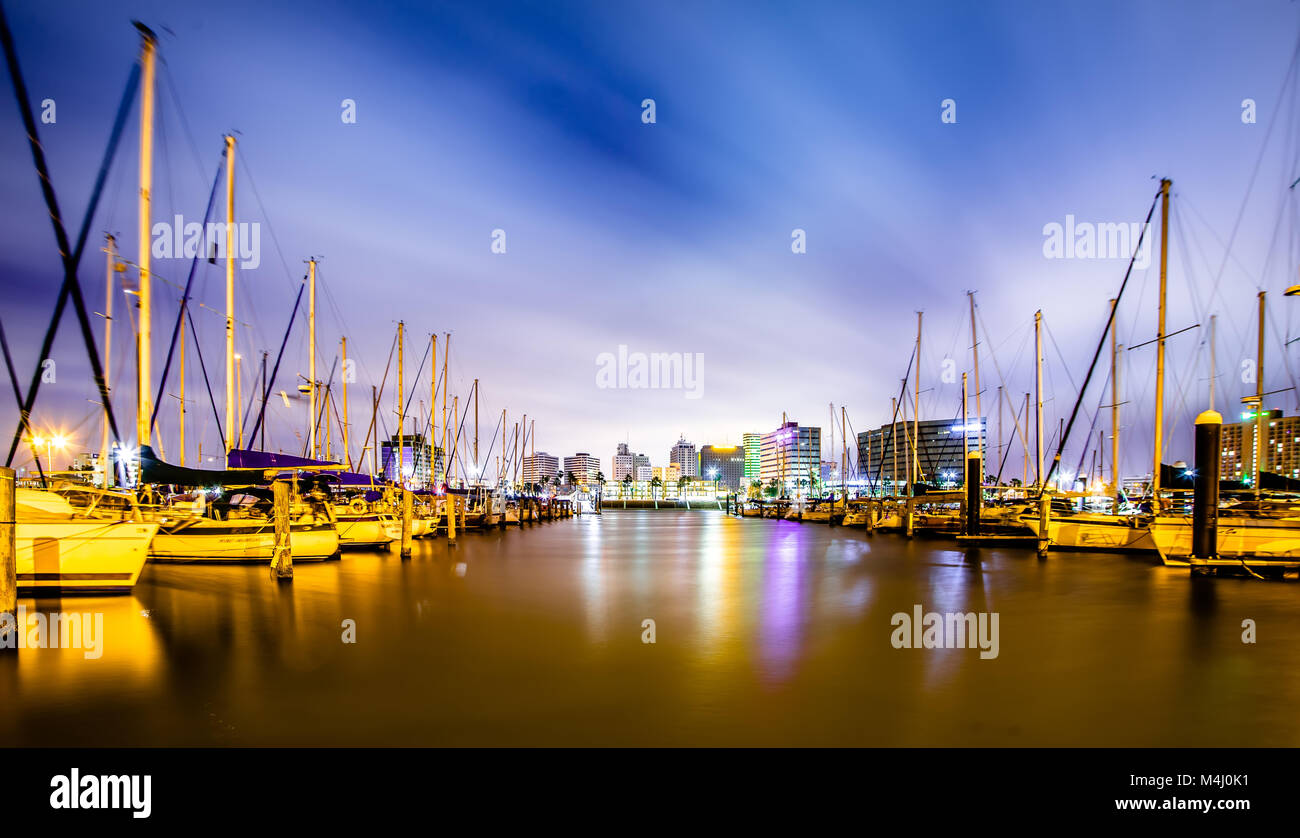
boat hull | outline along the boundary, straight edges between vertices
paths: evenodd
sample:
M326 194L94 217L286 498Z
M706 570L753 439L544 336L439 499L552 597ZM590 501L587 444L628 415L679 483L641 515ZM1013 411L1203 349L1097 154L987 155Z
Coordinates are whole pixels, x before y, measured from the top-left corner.
M373 548L387 548L393 540L388 523L377 513L357 516L339 515L336 522L340 549Z
M135 585L148 557L149 546L158 529L157 522L107 521L92 519L26 522L20 518L16 527L17 594L24 596L84 594L119 594L129 592Z
M261 521L222 521L202 519L163 524L154 538L150 551L150 560L157 562L198 563L270 563L275 543L275 531L273 523ZM338 531L332 522L301 523L296 521L291 527L291 553L294 561L321 561L338 555L340 543Z

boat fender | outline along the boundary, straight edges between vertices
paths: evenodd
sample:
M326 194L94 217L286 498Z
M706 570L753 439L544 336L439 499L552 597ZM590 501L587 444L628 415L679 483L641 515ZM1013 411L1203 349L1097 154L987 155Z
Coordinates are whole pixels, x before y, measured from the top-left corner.
M349 505L350 509L356 514L363 514L366 510L366 503L362 498L358 497L352 500Z

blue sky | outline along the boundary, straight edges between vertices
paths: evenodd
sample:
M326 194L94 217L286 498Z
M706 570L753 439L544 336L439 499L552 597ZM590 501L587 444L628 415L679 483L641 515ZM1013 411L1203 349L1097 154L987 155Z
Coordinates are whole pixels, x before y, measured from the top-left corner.
M1220 399L1245 394L1236 369L1253 350L1253 294L1296 282L1294 199L1284 188L1296 176L1295 85L1278 99L1296 42L1297 3L1259 0L1240 3L615 3L318 4L309 15L295 4L7 3L32 98L56 100L58 123L40 126L66 219L76 229L137 44L132 17L157 29L164 61L153 216L199 220L225 131L239 130L238 218L262 223L262 266L239 276L240 351L248 358L277 347L308 254L321 256L320 361L327 370L345 333L365 392L381 375L398 318L407 321L408 355L417 364L431 331L453 331L451 390L465 396L479 377L482 416L536 417L539 451L609 455L621 440L661 463L680 432L698 444L738 442L743 431L772 429L782 417L826 425L830 402L846 405L855 430L881 425L908 361L917 309L925 309L922 413L945 418L959 410L959 385L938 378L945 358L970 368L966 290L978 291L986 413L998 382L990 350L1018 401L1032 384L1027 334L1037 307L1048 322L1048 428L1071 404L1125 263L1044 259L1042 226L1055 221L1140 222L1163 174L1176 181L1169 330L1219 314ZM61 272L16 109L9 98L0 129L6 221L0 239L4 323L26 384ZM703 398L671 390L597 389L595 358L624 344L632 351L703 353ZM59 382L42 392L35 421L97 445L92 388L71 318L56 345ZM1170 341L1172 455L1188 457L1186 423L1206 404L1204 328ZM129 258L135 249L136 117L132 119L94 231L117 231ZM1126 369L1128 473L1149 458L1151 353L1137 351ZM218 266L200 270L198 335L221 407L223 276ZM1126 344L1154 335L1154 270L1135 274L1119 333ZM197 364L190 359L190 455L219 447ZM274 409L268 448L295 449L305 409ZM275 389L291 389L306 364L306 328L297 324ZM114 349L118 414L128 427L133 380L125 341ZM87 252L80 277L93 311L103 309L103 254ZM1216 298L1208 295L1263 147L1263 157ZM162 290L155 335L169 334L177 293ZM1270 296L1280 346L1293 320L1278 292ZM1267 389L1292 384L1276 353ZM154 269L181 282L189 265L176 259ZM175 418L162 415L164 449L175 450ZM352 424L367 424L366 397L354 394ZM641 123L641 101L656 99L657 123ZM807 231L807 253L791 253L792 229ZM940 122L941 100L955 99L957 123ZM1257 101L1258 123L1242 123L1242 99ZM341 122L341 100L356 100L357 124ZM506 231L507 253L489 250L496 228ZM0 412L8 435L16 413L8 403Z

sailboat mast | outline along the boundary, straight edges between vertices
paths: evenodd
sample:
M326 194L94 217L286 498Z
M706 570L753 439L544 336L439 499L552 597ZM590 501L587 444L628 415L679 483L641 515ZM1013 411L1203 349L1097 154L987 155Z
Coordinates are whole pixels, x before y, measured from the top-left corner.
M342 393L343 413L340 423L340 429L344 453L343 459L347 464L350 471L352 467L350 455L349 440L349 433L348 392L347 386L349 378L347 360L347 340L344 335L341 339L341 354L343 367L342 384Z
M115 264L115 238L111 235L106 235L106 289L104 319L105 323L104 330L103 369L106 386L110 386L112 318L114 289L113 277ZM104 407L104 415L100 454L100 465L103 470L103 487L107 489L112 485L112 469L109 452L109 439L110 431L107 403Z
M1210 355L1209 360L1210 371L1209 380L1209 405L1208 410L1215 411L1215 389L1217 372L1216 371L1217 360L1216 356L1217 352L1216 335L1216 315L1211 315L1210 319L1209 332Z
M1159 276L1158 321L1156 342L1157 356L1155 395L1154 448L1151 492L1153 511L1159 511L1159 493L1162 463L1165 354L1168 240L1168 225L1169 203L1171 181L1166 178L1161 180L1161 242Z
M309 270L308 346L309 356L308 370L309 384L309 447L312 459L317 458L316 418L317 414L316 405L317 396L316 369L316 336L315 332L316 288L316 262L314 257L308 260Z
M846 410L844 405L841 405L841 432L842 452L841 475L841 492L844 510L847 511L847 493L846 489L847 459L847 440L845 435L846 425Z
M186 464L185 459L185 423L186 417L185 390L185 320L182 316L180 320L179 341L179 463L183 468Z
M1043 452L1043 407L1042 384L1042 364L1043 360L1041 326L1042 318L1042 311L1037 310L1034 317L1036 381L1035 398L1036 402L1035 413L1036 428L1035 453L1035 484L1041 491L1045 488L1042 482Z
M442 440L442 445L444 460L444 480L448 474L447 466L449 455L447 443L449 430L447 422L448 369L448 362L450 351L450 332L445 333L442 378L442 421L443 425Z
M909 467L909 495L914 494L915 490L915 483L920 481L921 475L919 457L919 404L922 333L922 320L923 312L917 311L917 328L913 423L913 431L911 443L911 463Z
M141 101L140 120L138 234L139 238L139 281L138 296L140 308L138 332L137 375L138 388L137 409L137 441L139 446L150 445L151 397L152 318L151 303L151 204L156 40L154 34L143 27L139 27L141 32Z
M1116 512L1119 508L1121 490L1119 464L1119 376L1117 332L1118 326L1115 317L1116 299L1111 299L1111 306L1111 455L1111 482Z
M225 328L226 350L226 409L225 413L227 454L235 444L236 434L235 426L236 392L234 314L235 310L234 287L234 204L235 138L231 135L225 135L226 198L226 234L225 238L226 274ZM242 448L242 437L239 444Z
M479 482L481 475L481 470L479 454L479 404L478 379L475 377L473 386L474 392L474 460L475 483Z
M429 352L433 352L433 360L429 362L429 447L433 454L433 463L429 465L429 475L437 487L438 478L438 332L429 333Z
M1255 499L1259 500L1262 494L1261 477L1265 469L1266 443L1264 432L1264 397L1265 347L1265 323L1266 311L1265 292L1261 291L1258 294L1258 334L1257 345L1255 409L1255 450L1253 474L1253 484Z
M403 473L404 457L404 444L403 440L405 415L404 410L404 322L399 320L397 333L398 351L398 367L397 400L398 413L396 443L396 458L394 462L394 474L398 485L404 485Z
M897 418L898 401L897 397L891 397L891 451L892 457L891 480L891 494L897 496L896 488L897 482L897 429L898 425Z
M983 463L984 441L984 432L980 388L978 342L974 301L974 291L969 291L968 295L970 314L973 361L973 366L976 413L976 421L978 426L977 447Z

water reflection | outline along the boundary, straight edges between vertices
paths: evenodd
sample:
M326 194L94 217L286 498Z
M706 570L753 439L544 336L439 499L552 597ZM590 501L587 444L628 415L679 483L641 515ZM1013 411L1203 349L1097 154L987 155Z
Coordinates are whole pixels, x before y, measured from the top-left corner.
M341 561L297 566L291 584L274 584L263 567L150 565L132 597L23 601L29 609L103 612L104 654L88 661L75 649L35 649L0 657L0 744L282 745L537 744L1118 744L1300 744L1295 707L1300 691L1300 622L1293 585L1241 580L1190 580L1187 572L1117 556L1054 555L1040 562L1029 549L960 550L951 544L767 519L735 519L709 512L618 511L562 522L462 536L454 548L442 540L418 540L410 560L385 552L348 553ZM975 649L897 650L890 645L891 615L919 604L927 611L1000 613L1000 655L983 661ZM1243 645L1241 621L1257 621L1261 642ZM641 643L642 620L656 620L657 643ZM344 642L344 620L355 626L355 643Z

